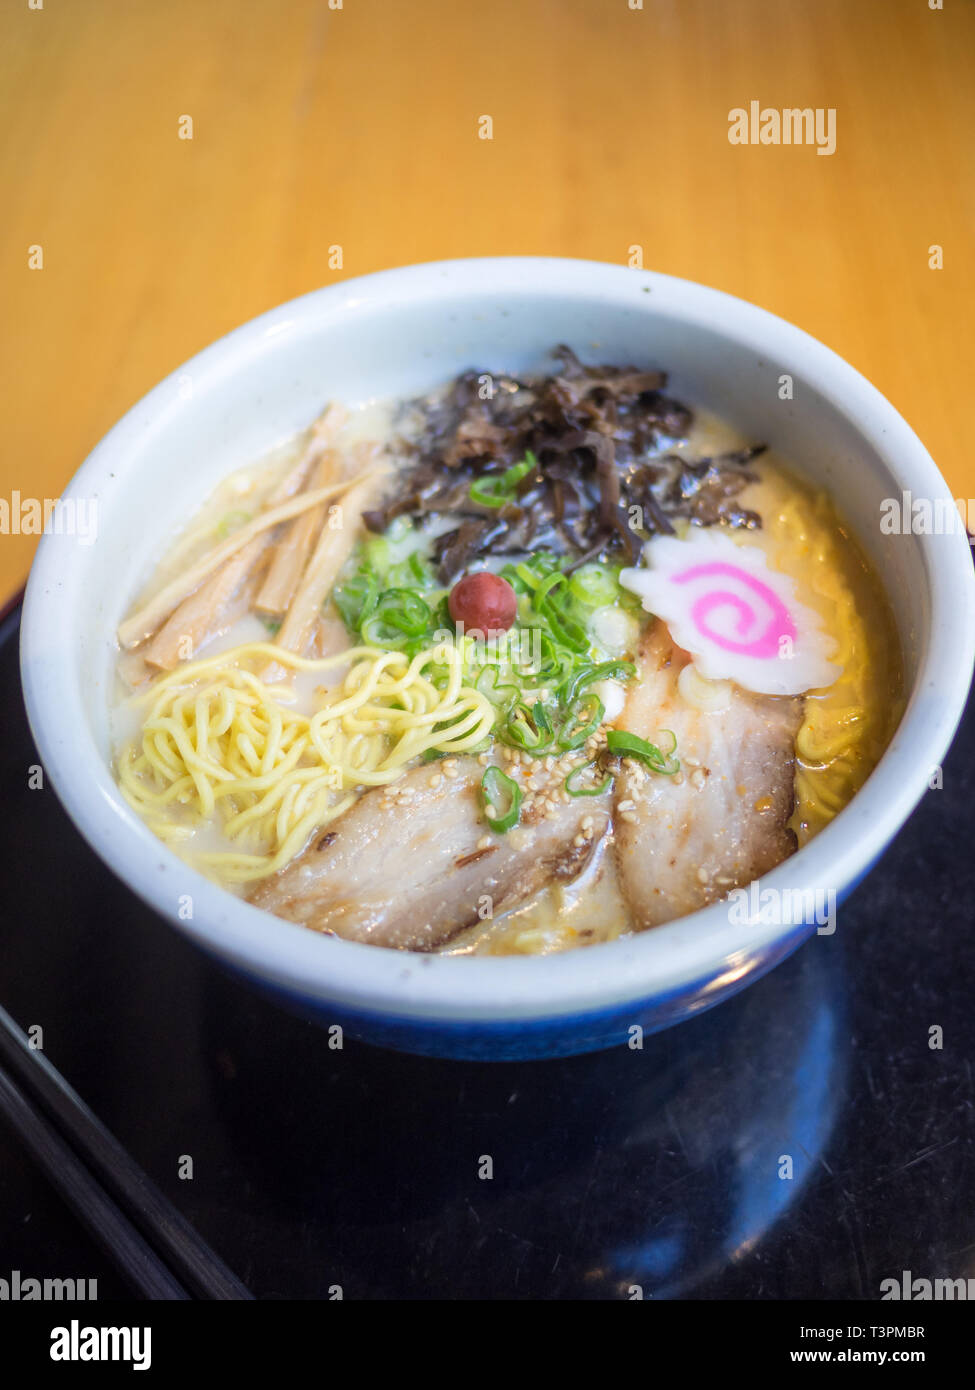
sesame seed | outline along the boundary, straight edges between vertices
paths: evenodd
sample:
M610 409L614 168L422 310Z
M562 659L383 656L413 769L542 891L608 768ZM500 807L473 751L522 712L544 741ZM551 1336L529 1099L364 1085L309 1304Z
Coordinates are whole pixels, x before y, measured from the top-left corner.
M635 813L631 810L628 810L620 812L620 817L624 822L633 823L637 820Z
M487 835L483 835L478 841L476 846L478 850L486 849L492 847L493 843L491 836Z

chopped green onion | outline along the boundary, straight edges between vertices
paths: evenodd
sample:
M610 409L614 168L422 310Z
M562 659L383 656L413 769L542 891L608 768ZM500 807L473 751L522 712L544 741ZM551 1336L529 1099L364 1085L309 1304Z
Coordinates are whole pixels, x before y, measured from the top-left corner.
M667 754L663 753L660 748L635 735L623 730L610 730L607 737L607 745L609 752L624 757L633 757L645 763L654 770L665 775L674 775L680 768L679 762L671 756L676 748L676 738Z
M522 798L522 791L518 784L505 774L496 766L492 765L486 769L481 780L481 794L485 820L492 831L503 833L509 830L518 822ZM486 813L489 806L496 814L492 816Z
M565 683L560 698L564 706L571 706L583 688L599 680L620 677L628 679L635 675L636 669L632 663L621 661L610 661L598 664L587 663L572 674Z
M570 669L575 658L574 654L562 651L550 633L541 630L539 640L541 660L535 673L539 681L547 685L558 685L564 681L566 670Z
M346 626L351 631L358 632L364 622L375 609L379 595L377 578L371 571L362 571L333 590L332 598Z
M559 584L567 583L566 576L561 573L555 573L548 576L537 586L532 600L534 608L548 623L557 640L574 651L580 653L588 651L590 646L589 637L585 630L566 610L563 602L555 598L553 592Z
M470 487L470 497L472 501L489 507L500 508L506 505L511 498L500 491L500 479L488 478L475 480Z
M611 774L607 774L605 779L599 786L585 786L579 785L579 780L583 775L596 767L596 760L592 760L573 769L565 779L564 784L565 791L572 797L600 795L607 790L614 780Z
M600 725L605 715L605 708L602 702L593 691L581 696L570 710L564 725L557 739L558 746L568 751L581 747ZM594 710L585 723L581 723L589 707Z
M499 735L503 741L535 756L540 756L552 746L552 732L546 716L545 721L546 727L540 730L533 722L534 710L530 713L525 703L518 703L514 707L508 720L499 730ZM539 709L540 705L536 703L535 710Z
M414 591L406 589L390 589L383 593L371 614L361 624L360 629L363 640L369 644L391 649L403 648L409 639L421 637L427 632L431 617L430 608Z
M612 570L603 564L590 563L580 567L571 577L569 585L570 593L581 602L590 607L598 607L613 603L620 593L620 587Z
M499 475L488 475L477 479L471 484L470 491L471 500L493 508L501 508L514 500L518 484L537 466L537 460L531 451L527 451L524 460L510 467Z
M532 708L532 717L536 727L541 734L552 735L553 731L552 725L543 702L539 700L535 702Z
M430 573L429 568L425 563L420 555L418 551L413 551L409 557L408 564L415 578L422 583L428 582L430 578Z
M539 606L553 589L559 585L567 582L566 577L562 572L554 571L543 579L539 581L535 587L533 603L540 612Z
M393 562L393 548L390 542L384 535L370 535L364 542L362 547L364 560L367 566L378 571L383 574L388 570Z
M499 669L495 666L485 666L479 673L474 683L475 689L489 700L493 705L504 707L517 698L519 692L517 686L513 684L499 684Z
M505 566L501 572L503 577L508 578L510 583L514 580L520 581L521 591L534 593L538 586L539 581L529 564L525 562L520 562L514 565Z

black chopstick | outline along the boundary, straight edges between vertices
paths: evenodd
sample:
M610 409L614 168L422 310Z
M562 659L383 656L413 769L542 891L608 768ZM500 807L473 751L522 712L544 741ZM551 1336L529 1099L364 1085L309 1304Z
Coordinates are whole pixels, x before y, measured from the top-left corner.
M4 1069L0 1066L0 1114L8 1120L23 1144L95 1239L106 1251L131 1287L144 1298L156 1300L186 1300L190 1295L174 1277L49 1122L45 1120Z
M23 1031L0 1006L0 1113L5 1115L31 1153L133 1287L145 1297L159 1299L251 1300L253 1295L198 1235L41 1052L32 1050Z

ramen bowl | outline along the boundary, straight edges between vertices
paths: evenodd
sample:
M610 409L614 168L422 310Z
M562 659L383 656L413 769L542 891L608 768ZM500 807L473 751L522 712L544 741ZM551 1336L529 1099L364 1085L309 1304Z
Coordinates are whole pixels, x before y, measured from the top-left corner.
M622 1044L715 1005L771 968L808 937L836 929L836 908L873 865L919 801L950 742L966 701L975 647L975 581L963 529L925 535L880 524L907 492L948 516L950 491L919 439L882 395L842 359L798 329L746 302L696 284L649 272L568 259L502 258L415 266L339 283L282 306L231 333L182 366L134 407L92 452L64 493L62 513L88 522L42 538L30 577L22 618L22 674L29 718L44 767L75 825L100 857L144 901L211 956L292 1008L372 1043L431 1055L483 1059L553 1057ZM351 403L421 394L470 366L517 372L545 369L552 345L564 341L591 358L667 369L675 396L719 415L751 439L763 439L834 497L887 590L904 654L906 710L884 756L854 799L811 842L764 877L760 888L646 932L558 955L486 957L404 953L321 935L268 915L195 872L154 837L121 796L112 772L111 714L118 624L158 559L220 479L308 425L327 398Z

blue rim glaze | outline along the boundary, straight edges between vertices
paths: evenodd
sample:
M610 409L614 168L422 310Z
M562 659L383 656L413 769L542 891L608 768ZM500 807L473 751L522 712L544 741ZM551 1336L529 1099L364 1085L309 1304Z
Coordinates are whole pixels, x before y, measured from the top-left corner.
M746 971L721 986L713 977L702 977L674 989L602 1011L537 1020L468 1022L420 1020L372 1013L315 1000L270 984L232 967L231 972L292 1013L325 1028L339 1026L350 1038L377 1046L428 1056L473 1061L510 1061L564 1057L627 1045L636 1025L646 1034L659 1032L710 1009L742 991L787 958L817 930L815 922L804 922L776 941L766 952L753 958ZM841 904L872 869L876 859L836 897Z

